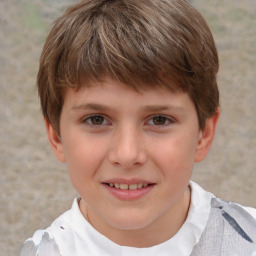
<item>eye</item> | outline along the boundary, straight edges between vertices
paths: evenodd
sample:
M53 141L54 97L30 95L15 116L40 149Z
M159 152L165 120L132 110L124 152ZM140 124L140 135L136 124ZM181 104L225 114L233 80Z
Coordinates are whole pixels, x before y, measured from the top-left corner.
M165 125L167 120L167 118L162 116L155 116L157 117L153 117L152 120L155 125Z
M85 119L84 118L84 122L90 124L88 125L96 126L107 125L108 123L108 121L101 115L92 115L94 116L90 116Z
M161 115L157 115L157 116L152 117L148 122L149 125L160 126L165 126L170 124L174 122L172 119Z

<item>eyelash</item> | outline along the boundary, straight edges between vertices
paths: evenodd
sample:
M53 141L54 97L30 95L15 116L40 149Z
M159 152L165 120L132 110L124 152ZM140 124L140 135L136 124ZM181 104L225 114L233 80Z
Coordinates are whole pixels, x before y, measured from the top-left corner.
M164 115L162 115L158 114L160 115L155 115L150 117L147 121L146 124L150 126L159 127L164 127L169 125L175 122L176 121L172 118L168 117ZM111 124L104 115L98 114L94 114L96 115L92 115L88 116L82 120L82 122L88 124L89 126L96 127L100 127L104 126L109 125ZM102 123L97 124L93 124L92 119L94 118L98 118L102 119ZM157 118L163 119L164 123L162 124L155 124L153 120Z

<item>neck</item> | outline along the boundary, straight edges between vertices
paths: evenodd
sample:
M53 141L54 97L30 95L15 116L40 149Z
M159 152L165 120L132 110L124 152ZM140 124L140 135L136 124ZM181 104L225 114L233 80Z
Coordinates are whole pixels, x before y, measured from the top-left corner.
M152 223L148 226L142 228L136 229L119 229L112 227L108 225L100 225L100 227L96 224L97 222L94 215L90 211L87 206L85 217L92 226L97 230L115 243L124 246L134 247L141 248L150 247L164 242L172 238L178 231L184 223L186 219L189 210L191 193L189 186L184 193L183 198L176 203L166 212L157 220Z

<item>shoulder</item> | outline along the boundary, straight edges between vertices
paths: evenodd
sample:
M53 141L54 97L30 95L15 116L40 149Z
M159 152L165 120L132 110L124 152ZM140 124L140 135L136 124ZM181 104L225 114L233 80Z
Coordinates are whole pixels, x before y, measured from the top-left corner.
M256 209L255 208L247 207L243 207L248 213L256 219Z
M61 256L59 247L54 238L51 238L49 233L46 231L43 232L42 237L39 230L38 232L35 233L34 237L37 236L41 237L40 242L37 244L33 239L29 239L26 241L24 243L22 247L20 252L20 256L29 256L44 255L48 255Z
M63 239L66 240L63 236L63 234L70 234L70 232L63 232L68 226L71 231L70 224L70 220L72 213L72 208L61 215L56 219L53 222L48 228L36 231L33 236L25 241L20 251L20 256L25 256L48 255L52 255L57 256L61 255L60 249Z
M228 201L225 201L218 198L213 198L211 204L213 208L217 208L222 210L223 211L229 211L233 213L231 214L236 214L237 217L240 218L244 219L251 222L256 223L256 209L251 207L247 207L240 205L240 204Z
M212 208L217 209L221 214L224 217L228 215L231 215L237 218L238 219L243 219L247 222L256 225L256 220L255 216L256 212L256 209L248 207L241 206L240 204L235 203L222 200L218 198L213 198L211 202L211 204ZM256 226L255 225L255 230L256 230Z
M235 203L224 201L215 197L211 198L211 209L207 224L202 235L198 244L194 247L192 255L209 255L209 251L213 255L232 255L247 256L252 255L256 248L256 219L252 216L255 215L255 209L249 208L249 209Z
M236 203L231 202L227 202L223 200L217 198L211 193L206 191L196 183L192 181L190 181L190 186L192 189L194 195L196 195L193 197L199 198L201 202L203 200L207 202L207 204L211 205L211 208L214 204L215 205L218 203L213 204L213 201L217 202L218 200L219 204L221 202L226 206L233 208L235 207L236 209L241 208L245 210L248 213L254 218L256 219L256 209L251 207L246 207ZM198 202L197 203L198 205Z
M211 203L213 208L214 208L218 211L213 212L212 216L220 216L221 223L223 224L222 228L223 232L223 236L226 232L230 238L231 233L233 237L237 237L236 244L239 240L242 248L246 248L243 246L250 244L255 250L256 232L256 226L255 209L251 208L246 208L236 203L224 201L220 199L214 198Z

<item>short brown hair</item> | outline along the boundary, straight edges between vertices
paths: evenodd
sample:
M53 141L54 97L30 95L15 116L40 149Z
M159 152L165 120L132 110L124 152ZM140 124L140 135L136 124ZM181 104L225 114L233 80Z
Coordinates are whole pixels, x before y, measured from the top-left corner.
M37 83L43 114L59 133L59 121L64 99L65 88L71 87L78 88L91 85L93 81L98 81L105 76L109 76L137 90L160 86L166 87L174 91L181 90L188 93L196 107L200 129L204 129L206 119L214 115L219 105L219 94L216 79L216 75L218 71L218 55L212 35L204 19L193 7L183 0L84 0L69 8L61 17L57 19L47 38L41 57Z

